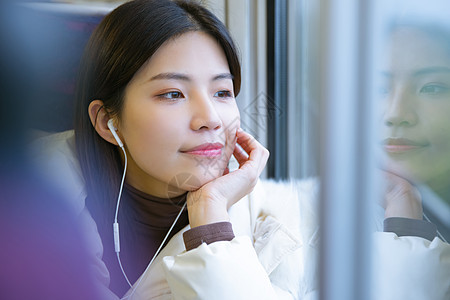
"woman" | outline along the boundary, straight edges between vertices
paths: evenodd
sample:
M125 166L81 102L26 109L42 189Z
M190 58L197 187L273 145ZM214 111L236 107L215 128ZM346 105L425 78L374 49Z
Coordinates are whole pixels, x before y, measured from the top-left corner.
M158 281L144 294L138 289L146 285L138 281L160 245L170 230L169 239L182 230L187 254L184 260L206 259L206 269L200 268L191 274L189 284L183 282L188 270L176 271L183 262L171 261L155 261L155 269L164 266L169 275L165 277L175 297L188 294L193 289L185 286L198 284L203 278L217 276L217 286L208 288L216 294L235 299L249 297L274 298L275 293L268 276L257 259L249 238L235 239L228 210L232 205L251 192L268 159L268 151L249 135L239 128L239 114L235 99L240 87L240 67L236 49L223 24L210 12L193 1L138 1L125 3L107 16L92 35L83 58L78 89L75 131L75 142L87 193L86 203L97 224L104 248L103 259L110 273L111 281L110 288L119 295L124 293L135 283L130 292L133 296L150 297L148 293L168 293L168 288L158 291ZM112 225L116 213L120 227L120 251L116 256ZM120 199L120 210L116 211L117 202L125 160L127 160L126 179ZM245 285L245 289L223 285L227 276ZM227 166L232 154L236 157L240 168L230 173ZM221 272L213 275L207 269L222 269L212 266L219 262L230 264ZM213 248L220 253L219 257L207 259L207 252ZM232 260L224 256L235 252L241 255ZM237 271L240 263L248 267L248 272ZM214 246L202 250L202 241ZM119 142L124 144L123 153L118 146ZM247 226L246 231L250 233L255 229ZM294 237L289 243L297 246ZM224 244L214 243L220 241L232 241ZM187 212L182 205L187 202ZM182 215L175 221L179 211ZM203 291L206 299L209 292ZM247 210L246 214L257 212ZM190 230L183 229L189 224Z

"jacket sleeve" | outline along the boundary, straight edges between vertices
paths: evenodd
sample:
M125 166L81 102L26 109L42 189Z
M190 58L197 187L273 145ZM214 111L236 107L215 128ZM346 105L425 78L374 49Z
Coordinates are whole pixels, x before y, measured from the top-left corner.
M164 266L167 280L173 295L173 299L187 300L192 299L247 299L284 299L278 297L263 267L259 261L251 241L248 237L237 237L230 241L222 241L209 244L203 243L199 247L176 256L168 256L164 258Z
M374 243L373 253L375 273L374 280L374 292L373 299L386 300L402 299L417 300L422 299L445 300L450 299L450 245L443 242L437 237L430 241L424 238L415 236L400 236L391 232L378 232L374 234Z

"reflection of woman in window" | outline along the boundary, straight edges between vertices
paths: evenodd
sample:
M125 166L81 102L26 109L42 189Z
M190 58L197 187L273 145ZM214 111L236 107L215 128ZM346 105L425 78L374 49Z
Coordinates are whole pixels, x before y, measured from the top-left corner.
M388 58L384 63L382 70L383 80L383 117L382 143L384 152L385 166L388 170L412 181L418 185L422 193L425 216L430 218L432 222L436 224L443 238L450 242L450 32L430 26L398 25L393 27L389 41Z
M411 182L419 189L421 201L409 202L415 213L413 217L385 219L385 226L396 228L394 238L399 243L403 243L402 248L408 250L400 254L393 241L389 247L375 247L376 266L389 265L393 267L388 273L384 267L377 268L375 280L378 287L374 289L375 299L420 299L450 299L450 271L447 263L450 259L449 231L450 221L450 31L423 23L423 13L421 9L417 16L410 18L412 11L405 12L388 26L387 42L381 66L381 122L380 127L382 167L394 175L388 175L391 185L394 180L398 183L403 180L399 176ZM420 293L413 293L414 285L426 287ZM392 286L392 282L406 284L403 289ZM428 251L430 259L425 263L422 257ZM391 192L401 194L395 186ZM390 201L395 205L396 201Z

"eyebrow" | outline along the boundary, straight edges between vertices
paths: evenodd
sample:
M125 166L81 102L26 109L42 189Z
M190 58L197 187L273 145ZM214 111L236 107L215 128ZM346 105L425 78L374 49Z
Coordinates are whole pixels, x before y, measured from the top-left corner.
M188 75L181 73L170 72L166 73L161 73L156 75L152 77L149 81L158 80L176 80L187 81L191 81L191 79ZM212 81L222 80L225 79L229 79L233 80L234 78L233 74L227 73L222 73L215 75L212 79Z
M180 73L160 73L150 78L150 81L157 80L175 80L190 81L189 77L187 75Z
M225 79L229 79L233 80L234 78L234 76L232 74L228 73L223 73L219 74L214 77L213 76L213 81Z
M417 77L430 74L439 73L450 73L450 68L448 67L436 66L438 67L428 67L424 68L414 71L412 75L413 77ZM385 77L391 77L394 75L390 72L386 71L381 71L380 74Z
M436 73L450 73L450 68L441 66L436 66L438 67L429 67L420 69L413 73L413 77L414 75L415 77L429 74Z

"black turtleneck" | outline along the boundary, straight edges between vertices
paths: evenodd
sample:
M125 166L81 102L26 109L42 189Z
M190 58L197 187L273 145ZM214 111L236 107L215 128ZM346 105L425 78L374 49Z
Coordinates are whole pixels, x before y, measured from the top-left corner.
M120 256L123 267L132 285L136 281L145 269L163 240L186 200L186 194L170 199L159 198L142 192L125 183L121 200L118 218L118 222L120 226ZM123 295L129 288L129 287L119 267L114 249L114 244L104 245L105 251L104 255L105 261L110 272L111 281L110 288L119 295ZM170 234L166 244L173 235L189 224L187 210L185 209Z
M186 194L170 199L156 197L140 191L125 183L119 211L118 220L120 227L120 256L122 265L131 283L135 282L144 271L172 225L186 200ZM183 235L186 250L194 249L203 243L212 243L218 241L230 241L235 237L230 222L219 222L197 227L186 231ZM111 234L111 239L102 239L104 246L104 260L110 273L110 289L119 296L125 295L129 287L118 265ZM170 234L165 244L179 231L189 224L187 209L185 208ZM111 233L112 231L112 219L111 221Z

